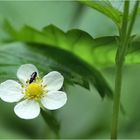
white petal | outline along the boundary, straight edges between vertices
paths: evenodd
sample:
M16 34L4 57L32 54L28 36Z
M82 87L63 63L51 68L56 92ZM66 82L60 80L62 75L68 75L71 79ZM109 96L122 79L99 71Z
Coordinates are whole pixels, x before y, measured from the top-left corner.
M19 117L23 119L31 119L35 118L39 115L40 111L40 108L39 103L33 100L25 100L21 102L16 105L14 109L15 114Z
M23 98L24 96L25 95L21 92L23 91L21 85L15 81L13 80L8 80L0 84L0 96L3 101L8 102L16 102Z
M38 69L32 64L23 64L25 65L21 65L18 70L17 72L17 76L20 81L24 84L26 84L26 82L28 79L29 81L33 72L37 72L38 75Z
M41 100L41 104L42 103L44 107L50 110L54 110L60 108L65 104L67 100L67 96L65 92L59 91L50 91L52 92L48 92Z
M53 71L49 73L43 77L43 85L47 85L46 86L45 90L52 91L50 90L56 91L60 89L61 89L61 88L63 84L64 78L60 73L56 71Z

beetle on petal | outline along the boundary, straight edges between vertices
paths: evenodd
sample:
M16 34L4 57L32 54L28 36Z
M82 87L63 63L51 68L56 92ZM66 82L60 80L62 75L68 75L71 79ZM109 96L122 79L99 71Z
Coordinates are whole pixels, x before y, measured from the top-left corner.
M3 101L12 103L14 102L18 102L16 106L14 107L14 111L17 116L23 119L32 119L37 117L40 113L40 105L50 110L55 110L60 108L65 105L65 104L67 100L67 96L65 92L61 91L59 91L63 85L64 79L64 78L59 72L55 71L53 71L44 76L42 79L39 77L39 73L37 68L32 64L25 64L20 66L17 72L17 76L20 81L22 84L19 83L13 80L8 80L0 84L0 97Z

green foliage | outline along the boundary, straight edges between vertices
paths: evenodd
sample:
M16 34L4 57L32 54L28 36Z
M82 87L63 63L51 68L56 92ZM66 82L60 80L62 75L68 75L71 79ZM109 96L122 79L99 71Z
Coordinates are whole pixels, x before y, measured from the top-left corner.
M16 41L21 41L27 43L31 43L27 45L29 46L33 46L31 51L33 51L37 52L45 57L48 57L56 61L58 65L56 67L56 64L52 66L50 62L50 67L54 69L57 69L63 73L65 73L66 81L69 83L75 83L81 85L86 88L89 89L89 83L90 83L95 86L95 87L103 98L104 97L106 93L109 97L112 97L112 91L100 72L94 68L94 66L90 64L91 60L89 57L92 57L91 51L93 47L94 43L96 45L103 44L101 43L93 40L93 38L85 32L78 30L72 30L66 33L56 27L52 25L50 25L46 27L42 30L42 32L36 30L28 26L24 26L18 33L8 22L5 22L5 28L8 32L12 39ZM41 59L38 60L42 61ZM36 57L35 60L36 62Z
M128 64L139 64L140 62L140 37L138 36L134 36L132 41L128 49L125 63Z
M95 9L108 17L113 20L115 24L119 27L120 27L122 18L122 13L118 10L114 8L111 4L112 3L110 3L106 1L86 1L80 0L80 2L88 6L89 7L93 8L94 9Z
M108 36L94 39L87 33L83 31L76 29L70 30L66 33L61 30L55 26L54 25L50 25L46 27L41 31L36 30L28 26L24 26L21 30L17 31L7 22L5 22L5 29L11 37L10 39L27 42L38 43L50 45L53 47L65 50L75 55L89 64L93 67L106 67L106 66L114 64L114 58L117 44L116 43L116 36Z
M0 73L1 80L3 80L11 78L15 79L16 77L15 76L16 70L21 64L28 63L32 63L36 65L44 74L49 71L52 70L57 70L61 72L64 76L65 78L65 82L71 84L75 83L84 86L85 88L89 88L89 83L90 83L94 84L96 88L99 92L102 97L104 97L106 93L108 96L112 97L112 92L102 75L101 76L100 72L85 63L79 59L75 56L68 52L59 50L47 45L34 44L30 44L26 45L19 43L11 43L13 44L3 46L3 48L1 45L0 53L1 61L0 59L0 64L1 68Z
M50 69L56 69L64 73L66 81L71 84L75 83L80 85L88 89L89 89L89 82L96 87L102 97L106 94L112 98L112 92L105 80L99 71L94 68L96 67L104 67L111 66L115 64L115 56L117 48L117 44L118 36L110 36L102 37L94 39L87 33L83 31L76 29L71 30L65 33L61 30L55 26L51 25L45 27L41 32L35 29L28 26L24 26L21 30L17 31L7 22L5 22L5 28L8 33L13 41L19 41L29 43L26 47L30 47L30 53L34 52L35 54L37 51L39 55L43 55L43 59L46 57L54 61L55 65L51 63L45 68ZM128 55L126 58L126 64L136 63L140 62L139 56L133 54L137 50L138 40L134 39L129 48ZM19 56L28 56L26 54ZM20 64L24 63L24 57L22 62ZM36 63L36 58L33 63L37 64ZM37 59L42 62L42 57L41 59ZM133 51L131 51L132 49L133 47ZM45 63L47 63L47 59ZM29 51L28 54L29 57Z
M25 23L30 24L31 26L25 26L17 32L9 23L5 24L5 29L11 37L6 41L12 41L15 42L3 45L0 41L0 80L1 82L7 79L11 78L16 80L16 70L21 64L28 63L32 63L36 65L42 73L41 76L52 70L58 70L65 76L65 84L77 84L89 89L89 83L95 86L102 97L106 94L110 97L112 97L112 92L110 88L101 73L96 68L106 68L115 64L115 56L118 45L119 36L109 36L112 29L108 23L102 25L104 26L96 26L97 30L93 29L95 24L99 25L98 18L98 14L92 15L87 18L88 24L86 22L87 13L81 14L80 8L76 11L80 16L81 21L85 22L78 24L75 23L79 21L72 22L75 28L74 24L78 25L78 28L83 28L85 30L89 29L90 34L101 36L103 34L98 34L99 31L103 32L106 36L97 38L93 38L86 32L76 29L65 32L53 25L48 26L40 31L31 27L35 26L39 28L50 23L52 23L61 27L65 30L69 20L73 19L70 14L66 14L67 19L62 17L63 11L67 12L67 7L63 5L59 5L55 2L56 7L61 7L60 9L54 8L54 2L51 9L47 8L52 4L41 3L42 5L38 7L40 2L34 3L16 3L14 7L14 2L10 3L8 7L2 5L0 9L7 9L0 12L6 14L18 25ZM110 113L112 104L108 102L104 104L97 95L88 94L88 91L77 86L70 89L74 89L68 92L69 100L65 107L59 110L55 116L61 123L61 138L108 138L108 134L110 130ZM122 102L126 111L126 115L131 118L127 123L122 120L121 125L125 128L120 135L131 138L137 138L139 135L138 127L139 129L139 113L134 111L139 104L138 96L139 82L138 74L139 68L131 70L130 66L124 76L123 98ZM30 121L19 124L16 117L14 121L10 119L11 113L5 105L1 106L3 119L1 122L5 120L6 124L0 126L1 133L7 137L23 137L21 136L17 136L7 135L6 132L10 134L11 129L15 131L14 135L16 135L20 132L27 133L24 137L27 135L32 138L37 138L38 133L40 133L39 138L42 138L42 132L49 137L49 131L40 122L36 122L36 127L29 125ZM95 9L113 20L116 25L120 28L122 13L113 7L113 2L109 3L108 1L80 1L84 4L94 9ZM140 38L136 36L132 36L132 41L128 49L125 64L133 64L140 63L140 46ZM44 115L48 124L56 133L59 126L53 122L53 118L45 114ZM114 69L104 69L108 72L106 76L110 82L110 84L114 84ZM8 126L13 126L6 131L4 126ZM70 7L72 15L74 10L73 7ZM59 16L53 16L60 11L60 15ZM10 113L5 115L3 113L4 111ZM63 21L63 26L60 20L60 16ZM32 14L28 16L26 14L31 12ZM52 18L57 19L53 23ZM104 33L104 27L108 32ZM71 123L75 124L75 127L71 126ZM74 20L78 19L76 14ZM134 104L132 106L132 100L134 100ZM106 18L101 15L101 22L103 17ZM96 24L94 18L97 18ZM15 43L17 40L21 43ZM43 7L46 5L50 5L47 7ZM41 129L38 127L40 123ZM30 5L29 8L25 5ZM67 5L73 5L68 3ZM85 26L81 26L82 23ZM131 94L132 91L135 94ZM39 128L40 132L37 132ZM108 28L106 28L108 24Z
M19 41L34 43L38 43L47 45L51 45L53 47L65 50L75 55L82 60L83 60L87 63L93 67L104 68L111 66L114 66L115 62L115 56L118 45L118 36L107 36L96 38L95 39L92 37L87 33L83 31L76 29L69 30L68 32L64 32L55 26L53 25L46 26L42 31L39 31L29 26L24 26L21 30L17 31L8 23L10 22L5 22L5 29L11 37L9 38L11 39ZM140 40L139 36L132 36L131 38L131 42L129 46L126 58L126 60L125 64L133 64L140 63L139 52L138 53L139 48Z

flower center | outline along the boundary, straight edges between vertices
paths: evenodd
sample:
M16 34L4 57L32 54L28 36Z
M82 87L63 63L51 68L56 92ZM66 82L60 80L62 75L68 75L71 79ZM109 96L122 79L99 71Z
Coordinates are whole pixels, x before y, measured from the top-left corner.
M27 97L36 99L40 98L43 93L43 89L41 85L37 83L32 83L28 85L25 91L25 93L27 96Z

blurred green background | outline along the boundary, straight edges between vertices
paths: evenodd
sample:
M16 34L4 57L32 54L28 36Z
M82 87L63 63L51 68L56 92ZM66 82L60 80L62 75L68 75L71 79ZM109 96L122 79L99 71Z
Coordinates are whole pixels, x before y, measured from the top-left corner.
M66 1L23 1L0 1L0 24L1 26L4 19L9 19L14 26L18 28L25 24L32 26L38 29L40 29L46 25L53 24L65 31L73 28L77 28L83 30L87 32L95 38L101 36L116 35L117 31L115 26L112 21L103 15L96 11L86 7L82 7L78 2ZM55 112L57 118L61 123L60 137L63 138L109 138L110 132L110 128L112 105L112 101L106 98L102 100L95 89L91 92L79 86L69 87L68 92L68 101L66 105L62 108ZM122 103L124 106L126 112L125 115L121 114L120 118L119 137L124 138L140 138L140 114L138 110L137 110L140 104L140 75L139 73L140 69L140 65L132 65L124 68ZM52 133L45 123L41 115L37 118L33 120L22 120L15 115L13 110L14 104L8 104L0 100L0 139L7 138L13 139L18 138L22 139L23 138L52 138L54 137ZM103 69L102 72L105 76L107 80L113 89L114 75L114 67L111 68ZM140 33L139 23L140 21L140 17L138 16L133 32L134 33ZM0 34L1 38L4 34ZM2 29L0 27L0 32Z

